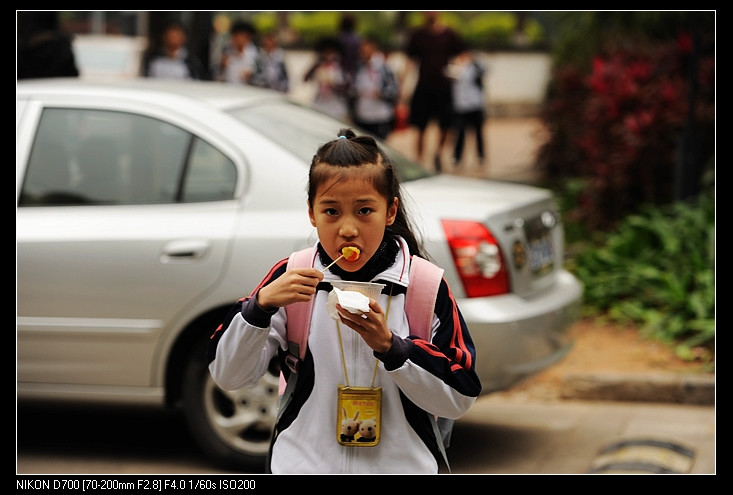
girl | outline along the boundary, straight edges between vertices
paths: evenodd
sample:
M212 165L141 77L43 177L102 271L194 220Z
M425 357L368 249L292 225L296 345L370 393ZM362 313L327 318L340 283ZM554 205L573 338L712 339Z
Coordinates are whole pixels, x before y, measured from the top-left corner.
M284 305L314 299L308 348L291 401L278 421L271 450L270 469L272 473L437 473L440 455L428 413L453 419L463 416L482 389L474 369L475 351L468 330L447 284L442 279L434 309L432 344L411 335L404 309L411 255L422 255L402 204L400 185L393 166L371 136L357 136L349 129L344 129L338 138L319 147L309 170L308 213L319 239L313 248L313 267L286 269L287 258L276 264L250 296L237 302L212 338L208 356L211 375L220 388L231 390L256 383L267 370L269 362L278 352L283 370L287 344L287 318ZM346 446L337 441L341 409L350 404L342 399L339 385L349 385L379 392L381 439L374 445ZM385 287L378 299L369 299L369 312L352 313L337 305L338 320L328 315L329 284L321 283L338 280L385 283ZM360 255L354 262L339 257L346 246L358 248Z

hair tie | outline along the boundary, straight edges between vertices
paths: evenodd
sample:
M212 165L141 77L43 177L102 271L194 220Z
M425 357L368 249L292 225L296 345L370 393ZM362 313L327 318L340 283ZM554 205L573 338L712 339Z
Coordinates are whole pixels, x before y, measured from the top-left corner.
M346 136L342 135L338 136L338 139L346 139Z

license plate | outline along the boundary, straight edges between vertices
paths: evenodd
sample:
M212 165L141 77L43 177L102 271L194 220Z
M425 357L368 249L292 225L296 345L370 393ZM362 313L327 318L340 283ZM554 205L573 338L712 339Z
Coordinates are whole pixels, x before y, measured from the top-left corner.
M542 223L539 217L537 217L525 223L525 233L527 238L530 268L533 275L541 275L549 272L553 269L555 259L551 234L551 230L547 229Z
M552 270L554 263L554 257L551 240L548 234L529 240L529 260L532 273L538 275L546 273Z

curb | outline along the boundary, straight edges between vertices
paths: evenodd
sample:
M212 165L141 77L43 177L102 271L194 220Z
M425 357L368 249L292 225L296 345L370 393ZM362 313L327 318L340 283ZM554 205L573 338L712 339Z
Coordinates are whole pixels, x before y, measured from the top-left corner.
M639 402L652 402L711 406L715 406L715 375L710 375L661 373L655 374L603 373L588 374L580 373L564 375L560 394L563 399L624 401Z

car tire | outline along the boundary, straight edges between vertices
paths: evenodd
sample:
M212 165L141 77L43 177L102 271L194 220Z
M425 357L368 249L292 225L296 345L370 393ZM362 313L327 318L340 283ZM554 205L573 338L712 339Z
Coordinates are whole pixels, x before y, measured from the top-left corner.
M279 368L274 360L268 371L255 386L231 391L224 391L216 385L210 375L204 359L204 345L199 345L187 361L182 383L183 412L191 434L198 446L213 463L224 468L261 472L265 470L267 456L278 411L278 398Z

